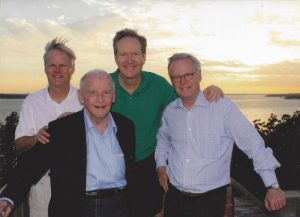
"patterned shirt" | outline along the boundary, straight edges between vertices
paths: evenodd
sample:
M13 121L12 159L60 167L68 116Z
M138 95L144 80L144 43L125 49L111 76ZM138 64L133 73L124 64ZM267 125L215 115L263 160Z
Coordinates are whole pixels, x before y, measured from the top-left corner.
M194 105L190 110L184 107L182 101L178 98L167 106L163 114L162 124L157 135L158 142L155 153L157 167L166 166L168 161L167 174L172 185L185 192L202 193L225 185L230 183L230 166L234 142L253 161L255 171L260 175L266 187L277 182L275 169L281 165L275 158L271 149L266 147L262 138L253 126L239 110L236 105L227 98L222 99L215 103L210 103L206 101L202 92L200 92Z

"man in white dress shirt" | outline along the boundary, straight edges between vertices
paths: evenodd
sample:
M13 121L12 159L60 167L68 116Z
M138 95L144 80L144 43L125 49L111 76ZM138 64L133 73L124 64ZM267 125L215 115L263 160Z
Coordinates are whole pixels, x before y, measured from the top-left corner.
M16 129L15 138L16 149L19 151L26 151L30 149L38 142L45 144L49 142L49 135L46 130L49 122L56 119L63 114L78 111L82 108L78 100L77 89L70 84L70 81L75 69L75 62L76 56L72 49L66 46L66 40L56 38L47 43L45 48L45 52L43 57L44 61L44 68L48 81L48 86L38 91L27 96L22 105L19 121L18 125ZM51 194L50 187L50 176L46 173L38 183L32 187L29 198L30 217L48 217L48 206Z
M268 190L265 199L265 207L270 211L280 210L285 205L286 201L284 193L280 188L274 170L281 165L274 157L270 148L266 148L263 140L252 125L232 102L226 97L214 103L208 103L205 99L203 93L200 89L201 73L200 62L192 55L185 53L178 53L169 58L168 71L173 86L179 98L169 104L163 112L162 123L157 135L157 144L155 155L158 176L160 184L166 193L164 217L224 217L226 187L230 182L230 165L234 143L253 160L254 169L261 177Z

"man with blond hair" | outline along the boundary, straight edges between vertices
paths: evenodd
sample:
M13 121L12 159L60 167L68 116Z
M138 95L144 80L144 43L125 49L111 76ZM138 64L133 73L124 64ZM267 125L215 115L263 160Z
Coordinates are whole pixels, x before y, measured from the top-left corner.
M66 113L79 111L82 107L78 100L77 89L70 84L71 78L75 70L75 64L76 56L72 49L65 45L68 40L55 38L45 45L45 52L43 57L44 61L44 70L48 80L48 86L38 91L27 96L22 105L20 115L19 122L15 134L15 141L16 149L19 151L25 152L32 148L38 142L45 144L49 142L49 135L46 130L49 122L56 119L63 114ZM29 205L30 217L48 217L48 204L51 196L50 185L50 178L48 173L46 173L39 182L32 186L29 196Z

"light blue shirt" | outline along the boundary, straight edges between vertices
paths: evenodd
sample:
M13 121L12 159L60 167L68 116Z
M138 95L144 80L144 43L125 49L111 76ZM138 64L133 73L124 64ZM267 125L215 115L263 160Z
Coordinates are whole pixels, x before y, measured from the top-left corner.
M281 165L275 158L271 149L266 147L262 138L254 127L240 111L235 104L226 97L216 102L210 103L206 101L202 92L200 92L193 107L189 110L183 106L182 100L178 98L167 106L163 114L162 123L157 135L157 145L155 153L156 167L165 166L168 159L167 174L172 185L185 192L202 193L225 185L230 183L230 166L234 142L253 161L255 171L261 176L265 186L269 186L277 181L274 169Z
M125 171L125 164L124 155L119 145L118 141L116 137L117 128L115 123L110 113L108 117L109 119L108 126L102 136L94 126L84 109L84 117L86 133L87 151L87 163L86 186L86 190L88 191L100 189L115 188L123 188L126 186Z

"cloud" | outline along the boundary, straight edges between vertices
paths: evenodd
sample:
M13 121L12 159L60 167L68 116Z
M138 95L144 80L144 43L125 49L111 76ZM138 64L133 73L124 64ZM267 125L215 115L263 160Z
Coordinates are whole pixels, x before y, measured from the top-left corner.
M269 33L270 41L273 44L278 46L287 47L300 47L300 43L299 34L300 29L299 27L296 31L285 33L276 31L272 31Z
M257 69L251 72L253 73L257 73L266 75L270 75L274 76L278 75L286 77L298 77L299 79L299 84L300 82L300 59L293 59L295 60L288 61L284 61L272 64L264 65Z
M205 67L204 73L209 76L212 76L217 79L224 80L239 79L251 81L258 81L263 79L272 80L272 81L276 80L278 84L283 82L286 83L290 82L292 83L296 83L300 85L300 59L296 59L291 61L284 61L276 63L253 67L245 65L241 63L235 63L231 64L215 61L208 62L204 61L203 67ZM206 67L206 63L210 64ZM248 69L249 70L243 70Z
M21 37L25 36L28 34L32 34L30 33L34 32L34 26L27 21L26 19L10 18L9 19L5 19L5 20L1 22L1 31L5 33L5 35L9 37L15 35Z

